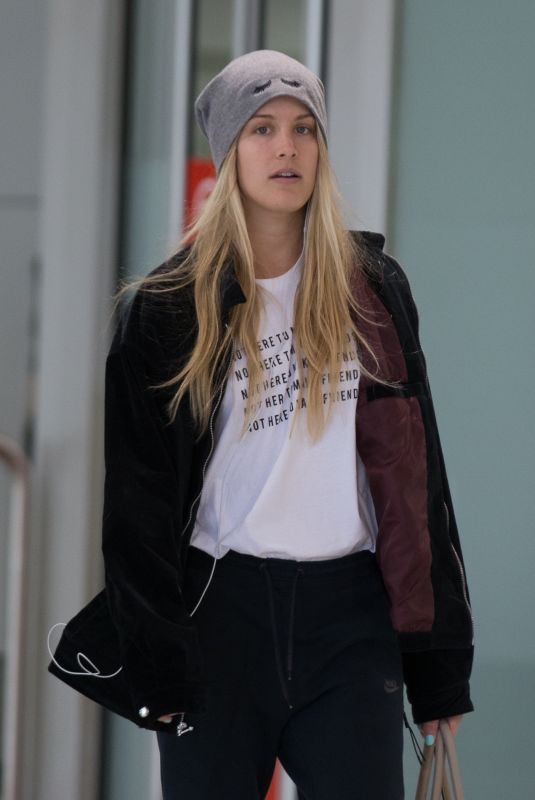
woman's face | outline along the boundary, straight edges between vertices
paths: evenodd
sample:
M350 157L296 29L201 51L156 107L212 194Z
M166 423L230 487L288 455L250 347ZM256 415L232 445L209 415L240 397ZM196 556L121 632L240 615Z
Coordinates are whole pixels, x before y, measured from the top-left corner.
M263 211L281 213L294 213L305 206L314 189L318 157L318 144L315 118L304 104L292 97L283 96L272 99L262 106L245 125L240 134L237 147L237 169L238 181L246 213ZM282 177L281 173L291 173L294 177Z

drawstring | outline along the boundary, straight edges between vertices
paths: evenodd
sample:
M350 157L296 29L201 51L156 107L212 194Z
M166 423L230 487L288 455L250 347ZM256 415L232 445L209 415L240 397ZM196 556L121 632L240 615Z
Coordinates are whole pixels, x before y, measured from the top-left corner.
M285 698L290 708L294 708L290 702L284 677L277 633L274 601L272 584L267 562L265 561L260 564L260 568L263 572L266 578L270 608L275 653L278 672L282 690ZM287 679L291 680L293 648L293 630L296 588L298 576L303 573L303 569L298 567L294 576L292 588L288 641L287 670Z
M299 566L295 574L292 589L292 593L288 641L288 659L287 664L288 676L288 680L292 680L291 672L292 666L293 644L293 639L292 634L293 630L294 616L295 602L297 578L303 571Z

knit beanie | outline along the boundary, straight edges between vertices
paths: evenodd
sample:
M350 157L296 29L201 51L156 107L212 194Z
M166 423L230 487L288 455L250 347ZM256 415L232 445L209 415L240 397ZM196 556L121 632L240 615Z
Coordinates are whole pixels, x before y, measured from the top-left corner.
M327 120L324 85L318 76L298 61L281 52L270 50L260 50L247 53L234 59L209 82L198 96L194 106L196 120L208 141L217 173L233 141L247 121L268 101L278 96L289 96L297 98L310 109L327 140Z

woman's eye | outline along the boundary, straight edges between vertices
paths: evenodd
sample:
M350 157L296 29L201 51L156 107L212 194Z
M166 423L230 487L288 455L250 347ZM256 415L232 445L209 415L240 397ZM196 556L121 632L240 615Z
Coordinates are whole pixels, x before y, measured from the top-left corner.
M308 135L315 136L316 134L316 126L312 125L313 126L303 125L302 126L298 126L297 130L300 135Z
M306 125L300 125L296 127L296 131L299 135L303 135L314 134L315 129L310 127ZM270 131L270 127L266 125L263 125L254 127L254 133L257 133L261 135L264 135Z

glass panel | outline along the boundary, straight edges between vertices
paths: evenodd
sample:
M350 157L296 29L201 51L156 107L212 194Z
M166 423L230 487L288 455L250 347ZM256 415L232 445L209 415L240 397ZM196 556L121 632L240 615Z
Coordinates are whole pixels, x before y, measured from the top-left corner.
M295 0L291 3L286 0L266 0L265 7L264 30L264 41L263 46L267 49L279 50L305 63L306 33L306 20L307 4L305 0Z
M196 16L192 60L192 96L189 131L189 156L210 157L208 143L195 121L192 102L209 80L217 74L232 58L233 11L234 3L230 0L199 0L195 4Z
M211 158L208 142L196 122L193 106L195 99L210 79L225 66L232 57L233 20L234 6L233 0L199 0L195 5L195 31L193 45L190 108L189 113L185 202L186 208L185 221L186 225L196 217L211 190L215 176L215 171Z
M146 0L133 0L131 7L128 75L126 93L126 124L123 196L123 215L121 237L121 267L126 274L145 272L163 260L167 243L168 203L171 176L169 167L173 143L171 139L171 108L170 97L173 90L174 28L175 0L161 0L157 4Z

